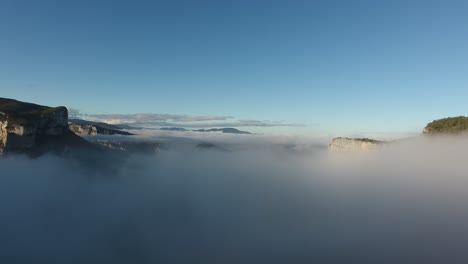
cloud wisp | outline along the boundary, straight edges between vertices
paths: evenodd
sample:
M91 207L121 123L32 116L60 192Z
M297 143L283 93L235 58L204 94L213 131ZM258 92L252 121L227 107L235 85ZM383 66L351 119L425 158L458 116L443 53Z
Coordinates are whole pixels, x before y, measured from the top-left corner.
M125 114L85 114L74 108L69 108L69 112L70 118L75 118L84 119L97 122L102 122L110 124L121 124L132 125L142 127L175 127L200 128L223 127L305 127L306 124L269 121L253 120L235 120L234 116L214 115L185 115L169 114L147 113Z

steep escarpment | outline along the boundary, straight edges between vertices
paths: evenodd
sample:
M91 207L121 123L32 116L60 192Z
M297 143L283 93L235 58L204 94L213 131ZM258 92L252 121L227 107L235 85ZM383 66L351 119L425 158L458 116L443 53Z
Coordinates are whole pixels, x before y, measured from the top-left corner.
M91 136L98 135L133 135L133 134L125 131L121 131L119 127L100 122L95 122L77 119L71 119L68 123L69 129L76 134L81 135L93 135Z
M339 138L334 138L329 146L329 150L332 152L354 152L358 151L360 152L364 152L376 149L382 146L387 141L382 141L365 138L347 138L337 137Z
M427 124L423 130L423 134L451 134L464 133L468 132L468 117L462 116L452 117L435 120Z
M87 145L89 143L70 132L68 128L68 112L66 107L50 107L29 103L17 101L12 99L0 98L0 154L11 152L32 153L38 153L52 151L62 151L69 147L75 147Z

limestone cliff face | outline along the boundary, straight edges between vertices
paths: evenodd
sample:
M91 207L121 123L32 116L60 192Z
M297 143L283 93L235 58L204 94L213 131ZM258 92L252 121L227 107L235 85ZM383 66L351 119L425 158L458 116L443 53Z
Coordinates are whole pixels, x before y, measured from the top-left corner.
M384 141L380 141L364 138L344 138L338 137L340 138L334 138L329 146L329 152L367 152L376 149L380 148L385 142Z
M12 124L11 125L8 119L0 121L1 132L0 133L0 153L2 153L6 150L13 150L27 148L32 148L36 139L36 135L33 127L29 126L22 125Z
M20 151L30 149L34 147L38 141L45 137L56 137L61 136L68 132L68 113L67 108L63 107L52 108L33 104L25 103L10 99L0 98L0 152L1 154L7 151Z
M96 126L88 125L83 125L72 123L69 124L69 129L76 134L83 135L90 135L94 136L99 134L98 133Z
M2 154L4 150L7 140L7 134L8 132L7 127L8 123L3 121L0 121L0 154Z
M134 135L128 132L120 130L118 127L104 123L100 122L95 122L77 119L73 119L68 122L69 129L76 134L81 135L89 135L93 136L98 135Z

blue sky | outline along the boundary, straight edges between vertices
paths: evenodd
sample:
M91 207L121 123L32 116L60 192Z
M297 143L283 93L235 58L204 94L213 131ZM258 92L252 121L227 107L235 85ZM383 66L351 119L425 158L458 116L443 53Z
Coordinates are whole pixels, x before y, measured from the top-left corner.
M247 1L42 1L0 0L0 96L49 105L67 105L88 114L121 114L148 113L199 116L230 116L230 125L243 119L272 124L282 122L283 126L253 127L248 129L276 133L349 135L377 133L403 134L420 131L427 122L442 117L468 114L468 1ZM306 126L287 126L301 124Z

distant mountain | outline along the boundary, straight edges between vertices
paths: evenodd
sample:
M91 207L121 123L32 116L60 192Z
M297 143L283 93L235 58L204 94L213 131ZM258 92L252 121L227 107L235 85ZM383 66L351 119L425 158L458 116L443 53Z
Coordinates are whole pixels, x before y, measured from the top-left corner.
M164 128L160 128L160 130L169 131L190 131L186 129L181 127L162 127Z
M213 150L224 151L228 151L228 150L215 144L207 142L201 142L203 143L199 143L194 147L198 150Z
M81 135L133 135L133 134L125 131L121 131L119 126L106 124L107 123L89 121L78 119L70 119L68 123L69 125L69 129L75 133Z
M180 131L185 132L183 131L202 132L217 132L235 134L249 134L251 135L252 133L246 131L242 131L234 128L218 128L206 129L188 130L184 128L180 127L163 127L165 128L160 128L160 130L169 131Z
M452 117L435 120L429 123L423 130L423 134L454 134L464 132L468 132L468 117L462 116Z
M251 134L250 132L244 131L239 130L234 128L214 128L210 129L204 129L192 130L195 132L220 132L224 133L239 134Z

